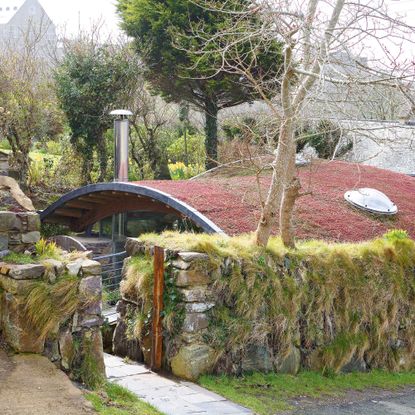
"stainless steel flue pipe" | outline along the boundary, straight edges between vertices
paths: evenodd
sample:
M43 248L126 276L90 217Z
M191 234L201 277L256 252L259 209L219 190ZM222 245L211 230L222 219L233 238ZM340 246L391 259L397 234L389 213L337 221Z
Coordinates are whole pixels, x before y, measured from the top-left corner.
M114 127L114 181L119 182L128 182L129 158L129 121L128 117L132 115L132 112L128 110L115 110L110 113L110 115L115 116Z

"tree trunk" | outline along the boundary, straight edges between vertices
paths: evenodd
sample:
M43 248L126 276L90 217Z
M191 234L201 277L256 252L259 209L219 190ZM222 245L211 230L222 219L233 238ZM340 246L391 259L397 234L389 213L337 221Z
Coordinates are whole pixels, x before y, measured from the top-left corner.
M148 157L152 171L153 171L155 180L170 180L171 178L168 166L168 160L164 153L162 153L156 143L154 132L152 129L148 129L149 139L149 143L147 147L148 151Z
M170 169L169 171L168 163L168 159L162 155L160 153L159 156L156 161L156 165L154 171L155 179L160 180L171 180Z
M285 119L281 125L280 134L276 157L273 163L273 173L270 187L268 193L267 198L262 210L262 214L256 232L256 243L262 246L266 246L272 231L273 227L277 221L280 209L284 186L291 182L295 171L295 144L293 126L293 119Z
M280 231L282 240L285 246L292 248L295 248L295 234L292 221L293 217L294 208L296 200L299 196L301 188L301 184L299 179L295 177L290 184L284 187L283 198L282 196L280 215Z
M207 97L205 104L205 116L206 120L205 125L205 131L206 139L205 143L207 159L206 160L206 169L209 170L217 166L218 144L218 124L217 120L218 116L218 110L217 103L211 99Z
M29 152L25 152L19 149L15 155L16 164L19 170L20 183L19 183L23 190L24 190L28 189L29 181L29 173L30 167Z
M100 182L104 182L106 179L108 163L108 159L107 148L105 139L104 135L102 131L98 131L97 142L97 148L99 164L100 174L98 180Z
M91 183L92 179L91 174L93 166L93 156L91 152L86 153L88 154L82 154L82 173L81 171L82 177L82 184L85 185Z

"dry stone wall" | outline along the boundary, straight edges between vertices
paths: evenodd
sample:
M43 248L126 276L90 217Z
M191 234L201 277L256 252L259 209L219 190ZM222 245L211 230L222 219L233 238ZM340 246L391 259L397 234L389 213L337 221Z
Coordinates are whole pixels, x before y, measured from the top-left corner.
M274 256L263 253L245 259L192 252L165 250L165 277L163 349L163 368L182 378L195 380L202 374L211 372L241 375L245 372L254 371L296 374L301 369L327 371L362 371L374 368L394 370L409 370L414 368L413 343L413 256L415 245L410 239L387 235L381 240L377 240L361 249L363 254L344 250L340 245L332 250L307 257L294 253L281 256ZM149 362L151 343L151 313L145 303L152 301L148 293L150 284L139 275L141 263L145 269L153 254L153 246L136 239L128 239L126 249L131 258L126 260L123 286L129 286L128 295L123 295L118 307L120 315L114 339L114 349L116 353Z
M38 215L33 212L23 212L17 213L4 211L0 213L0 256L9 253L3 251L11 251L21 253L33 247L40 239L40 220Z
M104 376L105 372L101 332L101 327L103 323L102 310L102 293L101 264L82 255L77 259L73 253L61 260L51 259L44 260L39 263L19 265L0 262L0 331L5 342L17 353L30 353L43 354L77 379L85 359L92 361L98 372ZM38 328L29 323L26 306L27 297L37 283L44 283L52 285L64 275L68 276L72 275L79 279L77 290L79 301L75 311L66 317L62 315L54 329L46 335L42 335ZM50 310L58 314L60 310Z
M57 252L54 259L40 258L35 255L35 245L40 239L40 219L30 199L24 194L15 180L9 177L0 176L0 334L5 342L17 353L31 353L44 354L73 377L80 380L94 372L96 377L104 377L105 373L101 328L103 324L102 309L102 289L101 264L91 259L92 251L79 253ZM37 289L41 294L29 311L28 307L28 297ZM13 262L23 262L25 264L9 263L12 253L23 254L20 259ZM42 313L44 323L47 328L39 327L40 322L32 317ZM62 292L52 295L57 286L62 287ZM53 323L54 327L50 328L44 320ZM67 282L66 290L76 288L75 292L64 291ZM62 303L57 305L58 297Z

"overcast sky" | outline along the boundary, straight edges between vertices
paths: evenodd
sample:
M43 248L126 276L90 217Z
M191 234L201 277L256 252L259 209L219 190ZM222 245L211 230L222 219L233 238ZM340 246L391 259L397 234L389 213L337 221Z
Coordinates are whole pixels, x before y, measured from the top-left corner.
M77 35L79 27L83 30L88 30L94 22L101 21L103 24L101 33L106 35L110 34L115 36L120 35L121 31L118 26L118 19L115 5L117 0L39 0L48 14L58 27L61 34L63 31L68 35ZM407 16L407 20L409 24L414 24L415 20L415 0L386 0L390 11ZM406 53L413 57L414 56L413 47L410 47Z
M110 33L115 35L119 34L118 21L116 13L115 0L39 0L42 5L50 17L58 27L60 31L65 27L67 33L74 35L79 31L79 24L84 31L90 28L92 23L102 20L105 24L104 28L106 33Z

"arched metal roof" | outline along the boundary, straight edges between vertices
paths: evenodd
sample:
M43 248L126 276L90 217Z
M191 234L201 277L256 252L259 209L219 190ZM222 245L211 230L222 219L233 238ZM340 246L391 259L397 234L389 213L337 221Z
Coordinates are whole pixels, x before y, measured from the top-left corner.
M41 220L48 223L55 223L67 225L76 231L83 231L90 225L114 214L135 210L155 212L175 213L187 218L208 233L224 233L223 230L196 209L164 192L145 186L130 183L118 182L111 183L101 183L89 185L75 190L63 196L45 210L40 213Z

